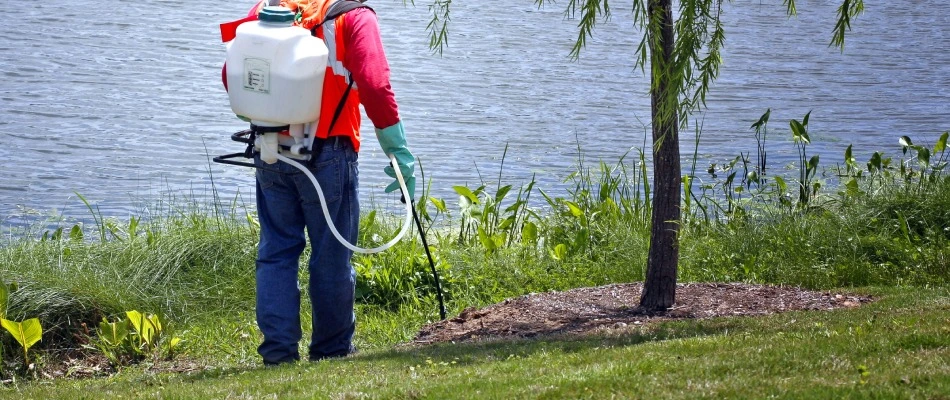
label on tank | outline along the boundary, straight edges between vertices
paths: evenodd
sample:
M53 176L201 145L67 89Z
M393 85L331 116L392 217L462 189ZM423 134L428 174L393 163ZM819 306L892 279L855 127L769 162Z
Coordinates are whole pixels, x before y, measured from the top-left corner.
M258 58L245 58L244 65L243 88L250 91L261 93L269 94L270 61Z

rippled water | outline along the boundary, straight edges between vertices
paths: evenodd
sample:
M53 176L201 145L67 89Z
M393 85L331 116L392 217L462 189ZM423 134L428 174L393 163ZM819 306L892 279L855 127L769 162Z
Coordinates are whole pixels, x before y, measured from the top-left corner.
M75 193L81 194L105 215L119 217L140 214L147 205L168 198L203 199L211 194L211 180L222 197L253 204L253 177L249 169L209 163L209 156L243 150L227 136L245 125L231 115L220 81L220 65L225 55L216 24L241 17L251 2L223 2L205 10L177 1L121 1L55 0L0 10L0 177L0 227L24 224L50 214L86 219L90 215ZM539 10L529 1L478 0L454 2L449 46L441 57L431 55L426 43L427 3L406 7L400 1L374 0L393 71L393 84L414 153L420 157L436 196L450 197L453 185L495 180L506 144L505 175L510 183L524 182L536 173L543 189L556 186L576 162L578 146L588 160L614 161L632 147L642 147L649 122L648 78L633 68L634 51L639 39L630 18L630 4L611 2L614 18L599 25L578 62L567 58L576 36L576 21L563 19L563 3ZM840 160L844 148L853 143L860 161L875 150L898 152L897 138L903 134L928 144L950 127L950 3L938 0L867 1L866 12L855 20L844 52L828 47L838 1L798 1L799 17L788 19L780 0L737 1L724 5L727 35L722 72L707 100L708 110L696 116L702 123L701 162L719 162L756 148L749 125L771 107L770 161L779 168L793 161L796 153L789 140L788 121L811 111L812 151L821 154L824 166ZM363 200L393 201L381 195L383 156L376 143L366 144L360 158ZM692 128L683 133L684 154L692 154ZM365 136L372 139L371 124L364 120Z

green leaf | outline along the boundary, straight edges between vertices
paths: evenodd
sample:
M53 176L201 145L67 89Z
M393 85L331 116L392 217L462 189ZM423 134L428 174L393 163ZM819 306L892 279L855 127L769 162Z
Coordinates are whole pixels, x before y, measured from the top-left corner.
M503 247L507 239L507 235L505 232L501 232L492 236L492 239L494 243L495 249Z
M852 165L855 161L853 157L852 146L854 145L849 145L846 149L844 155L844 159L846 164L848 165Z
M930 152L928 148L924 147L920 147L916 149L917 151L917 156L919 164L922 168L928 167L930 162Z
M904 147L908 147L913 145L912 141L909 136L901 136L899 139L899 144Z
M130 324L131 324L132 328L138 332L140 332L142 328L141 329L144 319L144 315L136 310L126 311L126 315Z
M482 227L478 227L477 231L478 231L479 240L485 248L489 251L494 251L496 248L495 242L487 233Z
M136 310L126 312L128 319L139 338L140 342L148 347L152 346L159 330L162 327L155 325L154 316L147 316Z
M128 232L130 238L134 238L137 236L139 223L140 223L140 218L136 218L135 216L131 217L129 221Z
M555 198L550 197L544 190L540 189L539 190L540 194L542 195L550 207L555 208L557 208L557 199Z
M367 225L372 226L376 224L377 220L376 221L377 211L375 210L371 210L366 216L366 217L362 219L365 220L367 224Z
M737 171L734 171L728 175L725 181L725 185L727 186L731 185L734 180L737 173Z
M469 201L474 204L478 204L479 202L477 196L468 188L464 186L453 186L453 188L457 193L465 198Z
M563 201L565 202L563 203L567 205L569 209L571 214L575 217L580 217L585 214L584 213L582 209L575 203L570 201Z
M124 320L116 322L110 322L104 317L102 322L100 322L98 334L100 339L108 345L112 347L118 347L128 340L129 331L127 322Z
M758 180L758 175L756 171L751 171L747 173L746 180L751 183L752 182L757 182Z
M249 226L250 226L255 229L259 229L260 227L260 223L253 213L246 213L246 218ZM147 233L151 234L151 230Z
M174 351L178 346L182 339L178 337L173 337L168 343L168 351Z
M807 131L802 123L794 119L790 121L790 126L793 133L793 139L796 141L800 141L806 143L810 143Z
M935 154L943 152L947 147L948 136L950 136L950 132L944 132L940 137L936 143L934 147L933 152Z
M751 128L759 128L763 125L767 124L768 122L771 110L770 111L770 107L759 119L757 122L751 125Z
M497 202L501 202L507 195L511 189L512 187L511 185L507 185L505 186L500 188L496 194L495 197L495 201Z
M819 163L819 155L817 154L812 157L811 158L808 163L808 169L810 170L814 170L818 167Z
M538 230L537 225L529 221L524 223L521 233L523 241L530 243L535 243L538 238Z
M567 254L567 246L563 243L555 246L553 249L549 250L549 255L556 260L560 261L565 259Z
M161 320L163 320L156 314L150 314L146 319L147 321L151 323L152 327L158 332L164 331L163 330L163 325Z
M880 171L882 168L882 156L880 152L876 152L872 154L872 156L867 164L869 172Z
M438 211L443 213L447 212L446 202L442 199L433 197L429 197L429 201L435 206Z
M589 230L585 229L579 229L575 234L573 246L576 249L581 249L586 248L589 242L590 234Z
M774 178L779 189L780 194L785 194L786 191L787 193L787 184L784 179L780 176L775 176L775 178Z
M37 342L41 340L42 336L42 328L38 318L34 318L21 322L17 322L5 319L0 320L0 324L8 331L12 334L15 339L24 349L26 351Z
M79 241L83 239L84 235L80 226L81 225L75 224L71 229L69 235L69 239Z

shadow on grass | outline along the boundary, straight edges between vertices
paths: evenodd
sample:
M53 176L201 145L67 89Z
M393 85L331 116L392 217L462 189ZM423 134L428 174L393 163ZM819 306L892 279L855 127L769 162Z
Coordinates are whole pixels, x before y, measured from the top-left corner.
M799 335L803 337L813 334L817 323L822 323L822 329L835 329L846 333L849 327L867 324L880 316L875 329L889 329L889 326L908 317L936 319L948 307L945 295L950 289L941 287L932 289L914 288L868 288L857 291L875 296L879 300L856 308L832 310L803 310L758 317L724 317L708 319L684 319L606 329L590 334L566 334L525 338L496 339L474 342L446 343L423 345L398 345L392 349L370 351L343 359L311 363L304 362L272 369L278 371L303 370L321 372L343 371L345 365L374 365L384 369L396 367L446 363L462 366L485 364L516 358L525 358L544 353L581 353L598 349L628 347L673 340L750 333L769 335L780 332L788 337ZM901 348L937 347L945 345L946 341L940 338L941 332L902 332L908 343L898 340L894 346ZM192 382L217 379L239 374L263 372L264 368L260 366L228 367L200 372L181 379Z
M373 362L378 361L414 364L422 360L430 360L434 362L454 362L464 365L498 361L513 357L528 357L536 353L555 351L565 353L583 352L594 349L625 347L676 339L693 338L720 335L743 328L742 322L736 319L669 321L642 326L632 325L605 330L590 334L561 334L528 338L516 338L457 343L443 343L424 345L405 345L392 349L356 357L352 360Z
M183 378L184 381L199 381L219 379L241 374L268 371L285 371L299 369L329 370L337 367L342 363L397 365L411 366L426 363L452 363L462 366L467 366L495 362L512 358L524 358L539 353L559 352L564 354L583 352L596 349L625 347L676 339L693 338L720 335L749 328L737 317L712 320L669 321L645 326L630 326L584 335L557 335L528 338L485 340L477 342L449 343L422 345L400 345L393 349L369 352L346 358L311 363L304 361L274 368L266 368L262 366L228 367L203 371Z

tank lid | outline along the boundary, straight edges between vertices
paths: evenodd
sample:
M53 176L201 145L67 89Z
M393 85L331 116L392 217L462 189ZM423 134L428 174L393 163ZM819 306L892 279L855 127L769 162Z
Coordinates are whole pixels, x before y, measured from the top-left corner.
M279 23L288 22L292 22L296 15L288 8L280 6L267 6L261 10L258 16L258 20L265 22L275 22Z

